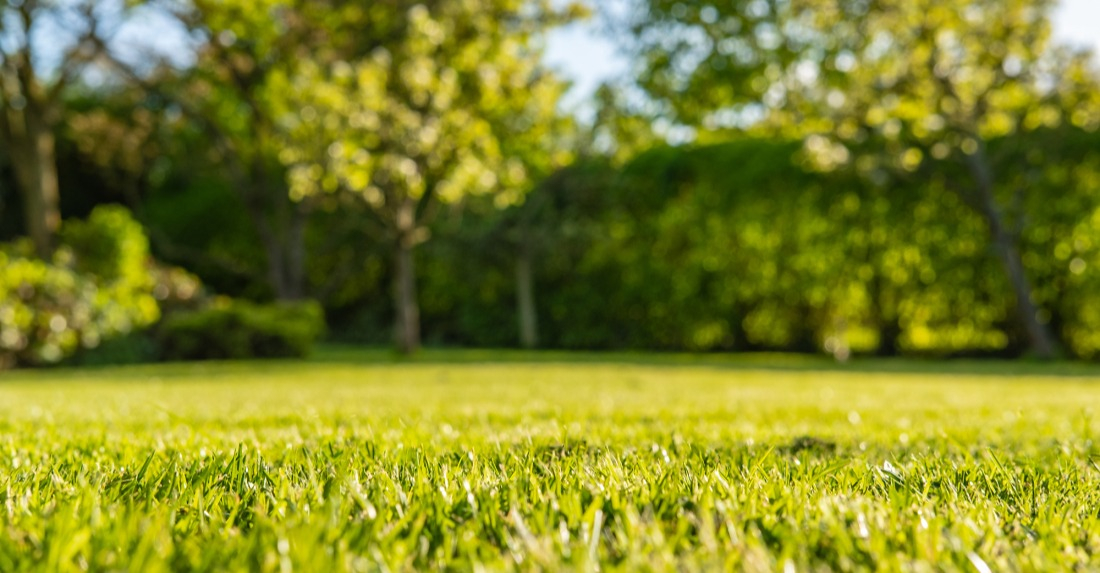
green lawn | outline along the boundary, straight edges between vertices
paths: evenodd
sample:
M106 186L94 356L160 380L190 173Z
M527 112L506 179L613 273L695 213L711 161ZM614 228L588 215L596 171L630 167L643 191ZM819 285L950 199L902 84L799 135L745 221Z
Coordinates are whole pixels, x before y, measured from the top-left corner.
M386 571L419 569L628 570L1013 570L1100 569L1100 446L1094 442L1100 429L1100 369L1080 365L860 362L844 367L811 358L430 352L409 363L392 363L387 353L329 350L311 362L167 365L0 374L0 571Z

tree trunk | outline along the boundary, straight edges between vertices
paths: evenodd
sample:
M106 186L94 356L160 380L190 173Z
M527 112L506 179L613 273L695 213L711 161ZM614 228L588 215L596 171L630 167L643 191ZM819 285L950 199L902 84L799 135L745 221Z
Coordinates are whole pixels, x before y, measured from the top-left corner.
M740 302L735 302L730 315L731 335L733 340L731 349L735 352L747 352L753 350L755 345L751 343L745 325L746 318L749 314L751 309L750 305Z
M267 259L267 280L277 300L285 300L287 290L284 248L279 234L273 227L262 212L253 212L253 219Z
M27 229L39 257L48 258L52 253L55 236L60 226L59 193L55 137L44 121L34 117L26 109L22 118L22 133L13 133L10 152L15 175L23 197L25 218Z
M895 357L901 354L900 340L903 332L898 315L896 301L889 297L884 286L885 281L877 270L872 276L869 286L871 292L869 297L873 321L878 330L879 338L875 352L875 356L886 357Z
M1055 357L1055 342L1047 327L1039 319L1039 308L1031 298L1032 290L1014 234L1008 229L1001 209L995 198L993 170L984 148L984 143L979 143L979 149L974 153L967 155L968 164L976 184L978 209L987 224L993 249L1004 269L1015 298L1015 313L1028 338L1029 350L1036 358L1049 359Z
M286 300L299 300L305 296L305 270L306 258L305 231L308 220L308 210L304 204L299 203L292 206L291 216L286 246L286 255L287 259L285 267L286 278L284 295Z
M242 197L261 242L267 259L267 279L276 299L282 301L300 300L305 295L305 230L308 219L308 210L304 204L291 201L285 190L268 185L269 177L263 161L257 161L251 168L250 193Z
M291 221L282 231L275 231L267 221L258 226L259 234L267 259L267 279L276 299L282 301L300 300L304 296L305 254L304 235L305 215L295 212Z
M416 287L414 249L416 242L416 203L408 199L399 207L396 216L396 235L394 259L394 285L393 289L395 318L395 341L398 351L407 355L414 353L420 348L420 336L419 313Z
M419 311L417 299L413 247L410 240L398 239L395 255L394 302L396 316L395 321L395 342L399 351L403 354L411 354L418 350L420 346Z
M1015 309L1017 317L1022 323L1028 338L1030 351L1038 358L1051 359L1056 354L1053 338L1045 324L1041 323L1038 316L1039 308L1031 298L1031 286L1026 274L1019 249L1012 237L1000 225L990 222L990 228L994 250L1001 261L1016 299Z
M896 317L888 318L882 317L879 322L879 340L878 345L875 351L875 355L881 357L895 357L901 355L900 340L903 331Z
M537 313L535 302L532 257L529 247L524 242L519 251L516 263L517 310L520 339L522 346L528 349L532 349L538 346L538 336Z

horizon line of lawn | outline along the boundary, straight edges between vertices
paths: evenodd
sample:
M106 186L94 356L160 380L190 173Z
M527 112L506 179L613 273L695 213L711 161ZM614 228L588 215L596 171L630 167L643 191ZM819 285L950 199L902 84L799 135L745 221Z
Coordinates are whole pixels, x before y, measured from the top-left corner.
M191 377L206 369L231 370L246 368L260 371L270 368L298 367L308 370L321 366L349 366L372 367L463 365L567 365L590 366L602 364L656 367L726 369L733 371L832 372L987 376L1002 378L1008 376L1076 378L1100 378L1100 363L1063 360L1046 362L1025 359L888 357L856 356L842 363L826 355L814 354L770 352L711 352L556 350L427 347L412 355L402 355L387 347L324 343L319 345L309 357L302 359L259 359L220 361L160 362L125 365L63 365L43 368L0 371L0 383L61 380L114 373L124 378L153 373L169 377Z

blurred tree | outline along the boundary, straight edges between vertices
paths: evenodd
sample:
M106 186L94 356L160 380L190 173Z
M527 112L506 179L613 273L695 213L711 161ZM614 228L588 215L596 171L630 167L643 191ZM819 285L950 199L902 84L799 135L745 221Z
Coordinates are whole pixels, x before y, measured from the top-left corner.
M679 0L637 0L637 9L617 15L609 13L613 24L624 28L622 37L637 63L636 83L658 116L678 124L705 131L760 129L763 120L779 111L792 110L794 100L806 85L796 68L801 59L812 59L812 50L819 49L820 36L793 26L796 0L727 0L716 3L696 3Z
M117 25L121 14L104 9L103 3L92 0L81 0L65 2L45 0L24 0L0 4L0 141L9 160L22 196L26 226L39 256L45 258L51 253L60 222L56 137L63 113L65 92L102 53L110 32L104 33L106 15Z
M268 281L278 299L296 299L304 296L305 254L304 234L308 216L309 203L291 201L288 195L284 172L278 163L273 86L273 79L292 70L306 57L312 44L308 40L316 31L314 26L301 23L290 2L278 0L217 2L194 0L190 9L179 14L190 30L205 39L198 51L198 59L185 76L183 85L177 96L203 124L218 148L220 157L263 245L267 260Z
M1031 354L1048 359L1056 353L1056 341L1047 324L1050 314L1039 307L1019 243L1028 223L1024 199L1038 174L1013 181L1010 173L1022 167L1007 155L991 153L987 142L1070 121L1098 125L1097 107L1081 107L1083 97L1100 87L1084 58L1058 49L1050 43L1050 0L973 0L949 7L930 0L827 3L804 0L799 15L832 41L822 46L820 76L825 100L819 108L825 121L820 132L807 137L807 149L826 167L850 161L862 172L901 173L923 171L930 176L955 163L964 175L941 180L945 187L981 218L987 229L992 251L1000 262L1015 301L1015 319L1022 326Z
M227 1L193 0L161 4L164 11L185 27L190 38L196 39L194 61L179 71L165 59L150 72L120 63L119 67L150 93L168 100L202 130L210 143L209 157L225 170L262 244L267 261L267 280L276 298L290 300L305 296L305 230L311 203L289 199L285 171L278 161L277 119L278 79L288 75L306 60L323 57L332 52L333 41L324 26L329 23L321 2L293 0Z
M552 117L562 86L540 67L540 37L547 27L574 13L552 11L548 4L509 0L482 3L442 0L425 4L411 3L368 10L378 28L388 23L388 35L368 34L359 49L364 55L346 60L308 61L277 90L285 96L280 124L285 135L281 157L290 170L290 194L296 201L326 193L345 192L361 197L385 230L392 249L396 343L401 352L412 352L421 345L414 256L415 247L428 239L428 224L442 203L453 203L468 195L495 193L500 206L518 200L527 186L534 156L526 151L548 129L544 122Z
M174 134L165 134L166 128L173 123L164 110L151 106L142 91L126 86L119 86L113 90L100 89L70 103L65 123L65 135L72 140L79 155L89 163L109 187L117 192L130 211L141 221L143 202L155 167L166 153L166 143L171 142Z
M529 190L556 170L562 168L573 159L572 149L576 148L579 134L571 117L559 113L558 105L567 85L553 77L530 68L537 66L537 60L517 59L501 62L510 81L501 82L493 95L495 99L485 99L481 102L499 146L507 176L498 180L499 190L493 201L496 207L526 201ZM517 320L521 344L527 349L538 346L538 315L535 297L535 274L540 252L541 234L531 219L521 216L511 220L514 224L504 238L514 254ZM521 82L523 77L529 78L526 83Z
M1045 312L1037 306L1018 242L1028 220L1021 208L1028 184L1006 185L1006 171L1017 166L989 153L987 141L1069 121L1081 127L1100 125L1096 78L1084 56L1057 49L1050 42L1050 0L970 0L948 6L933 0L808 0L774 1L748 0L712 5L693 5L673 0L646 0L644 16L633 24L634 37L645 69L639 83L678 121L710 130L737 128L786 133L805 137L806 148L823 169L851 165L873 178L903 176L923 169L921 177L931 179L947 162L964 166L963 176L939 180L986 223L991 248L999 259L1015 300L1015 317L1026 334L1028 349L1039 358L1054 355L1056 343L1045 322Z
M654 125L660 118L646 113L629 104L624 87L611 84L603 84L594 93L595 112L589 130L587 141L581 142L581 148L585 153L606 156L614 163L620 165L649 149L664 143L664 139L654 130Z
M542 177L525 196L523 202L503 210L489 201L466 200L462 206L464 216L436 231L447 238L453 252L468 252L463 262L469 262L471 258L511 279L518 336L504 340L510 345L516 341L524 348L536 348L548 339L541 334L547 325L540 326L540 316L547 306L535 295L542 287L545 298L553 300L556 287L548 287L547 278L560 276L579 259L578 246L596 241L592 234L597 228L595 221L605 213L607 195L616 174L604 158L583 157ZM481 310L478 314L487 315L489 311Z

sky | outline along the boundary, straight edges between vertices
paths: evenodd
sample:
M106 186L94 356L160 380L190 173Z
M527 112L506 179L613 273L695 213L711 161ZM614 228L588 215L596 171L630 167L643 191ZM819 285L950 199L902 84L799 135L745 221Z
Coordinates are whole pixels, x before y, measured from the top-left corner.
M626 67L626 60L617 53L613 44L601 36L593 23L574 25L555 31L548 40L546 59L549 64L574 83L565 103L567 107L577 105L586 100L602 82L624 72ZM1100 0L1062 0L1054 18L1055 35L1060 41L1074 45L1090 47L1100 55Z

